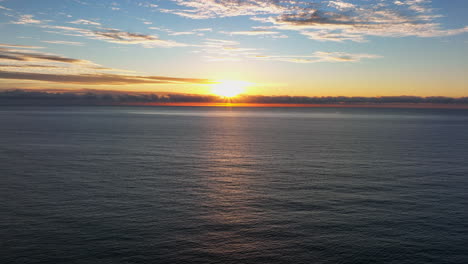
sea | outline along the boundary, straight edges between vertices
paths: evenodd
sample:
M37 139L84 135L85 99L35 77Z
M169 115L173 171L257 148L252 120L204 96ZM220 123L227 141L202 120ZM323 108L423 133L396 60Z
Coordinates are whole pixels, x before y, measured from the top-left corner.
M54 106L26 107L0 106L0 263L240 263L296 264L383 263L468 263L468 110L452 109L329 108L237 108L203 107L105 106L94 107Z

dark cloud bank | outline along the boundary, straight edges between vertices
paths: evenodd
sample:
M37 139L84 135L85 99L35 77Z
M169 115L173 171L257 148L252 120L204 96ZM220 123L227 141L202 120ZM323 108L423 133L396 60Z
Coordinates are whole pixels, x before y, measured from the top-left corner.
M173 93L137 93L110 91L86 90L69 92L65 91L45 91L23 90L18 89L14 90L8 90L0 92L0 105L106 105L147 104L182 103L202 103L206 104L213 103L227 103L226 98L210 95L200 95ZM243 95L229 100L229 102L236 103L267 104L306 105L335 105L339 104L348 105L381 105L404 104L420 104L455 105L468 106L468 97L457 98L445 97L392 96L374 97L347 97L343 96L331 97L282 96L261 96Z

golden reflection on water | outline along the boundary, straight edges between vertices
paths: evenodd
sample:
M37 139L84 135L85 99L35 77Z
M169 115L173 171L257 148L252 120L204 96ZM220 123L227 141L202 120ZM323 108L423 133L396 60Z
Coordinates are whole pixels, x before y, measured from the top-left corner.
M202 182L206 184L206 191L201 199L202 207L207 208L206 213L201 215L201 221L205 221L208 226L208 231L200 235L200 241L209 252L217 254L240 253L271 247L265 238L260 244L248 235L249 231L261 230L261 226L265 219L265 211L258 207L263 195L259 188L261 184L255 176L255 169L258 161L252 153L254 152L254 142L248 131L248 123L241 117L231 112L231 116L216 119L215 129L205 135L204 141L210 142L203 151L204 157L211 166L203 169L204 178Z

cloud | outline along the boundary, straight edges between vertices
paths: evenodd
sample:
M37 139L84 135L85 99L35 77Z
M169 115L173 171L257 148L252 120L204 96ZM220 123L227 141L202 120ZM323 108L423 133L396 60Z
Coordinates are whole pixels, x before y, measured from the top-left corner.
M198 28L200 29L195 29L192 31L199 32L210 32L214 30L211 28Z
M153 8L157 8L158 6L157 4L153 4L148 2L143 2L145 3L138 3L138 6L143 7Z
M391 4L386 1L382 1L381 5L369 6L359 6L350 5L343 11L343 7L339 7L332 11L326 11L318 9L306 10L291 14L284 14L274 17L270 17L263 21L275 24L278 29L291 30L297 30L312 39L323 41L344 41L348 40L352 41L361 42L365 41L365 36L394 37L405 37L409 36L424 37L437 37L454 35L468 32L468 27L456 29L443 29L439 23L434 22L439 16L432 13L432 9L422 7L423 4L431 3L429 1L416 0L405 2L406 9L398 9L399 4Z
M41 27L46 29L53 30L58 30L56 31L49 31L49 32L61 34L71 36L83 37L87 37L90 38L94 36L93 31L89 29L65 26L47 25L41 25Z
M208 38L207 40L206 38L205 44L206 46L217 47L215 48L230 46L235 46L240 44L239 42L231 40L218 39Z
M432 9L427 6L432 1L428 0L407 0L405 1L395 1L394 4L401 6L402 6L406 5L408 8L409 9L419 13L426 13L431 11Z
M161 9L162 12L170 13L194 19L204 19L218 17L224 17L241 16L265 14L278 14L286 11L287 9L283 3L289 2L285 1L264 0L260 1L252 0L189 0L172 0L178 5L185 8L183 9ZM292 3L295 1L289 1Z
M21 15L17 21L13 21L10 23L17 24L40 24L43 23L39 20L32 18L35 16L31 15Z
M43 47L33 46L22 45L10 44L0 43L0 47L18 48L25 49L40 49Z
M381 56L370 54L354 54L342 52L316 52L311 55L256 55L251 58L260 60L277 61L297 63L308 63L331 62L357 62L363 59L370 59L381 58Z
M0 79L31 80L37 81L54 82L65 84L77 84L100 85L116 85L139 84L179 84L183 83L198 84L203 84L210 83L212 82L206 79L185 78L181 78L158 76L138 76L128 75L106 74L102 73L96 74L50 74L44 73L22 72L16 72L0 70Z
M119 4L115 2L112 2L111 5L110 9L114 11L117 11L121 9L119 6L118 8Z
M345 32L337 30L316 30L314 31L301 31L301 34L308 37L308 38L319 41L328 41L341 42L349 40L349 41L360 42L366 42L365 38L362 34L349 32Z
M312 54L300 55L272 55L255 48L247 48L239 47L240 43L235 41L218 39L206 39L202 46L204 48L200 51L206 54L205 58L209 61L213 61L217 62L222 61L239 61L252 59L266 61L277 61L295 63L308 63L331 62L357 62L366 59L374 59L381 58L381 56L372 54L360 53L352 54L354 53L338 52L326 52L318 51Z
M84 44L85 43L70 41L62 41L57 40L53 41L41 41L45 43L56 44L66 45L79 46L83 46Z
M17 61L49 61L53 62L72 63L86 64L90 63L89 61L70 58L65 57L57 55L45 53L40 53L32 51L27 51L5 48L0 48L0 61L10 60Z
M236 41L231 40L215 39L209 39L205 40L200 46L202 47L201 52L206 53L205 58L209 61L240 61L248 58L258 54L258 49L254 48L245 48L239 47L240 43Z
M105 71L111 71L115 73L130 72L125 70L106 68L87 60L78 59L66 57L60 55L37 51L37 49L42 49L43 47L28 46L8 44L0 44L0 60L2 67L17 68L23 71L32 69L33 68L44 68L55 69L52 73L59 74L64 72L87 73L92 72L93 74L96 70ZM51 73L49 69L48 73Z
M371 59L380 58L382 57L378 55L368 54L354 54L342 52L318 52L314 53L315 58L316 57L318 61L339 62L354 62L359 61L363 59Z
M0 9L7 10L8 11L12 11L12 9L5 7L0 5Z
M187 46L187 44L184 44L173 41L167 40L163 40L155 36L143 34L133 33L121 31L113 29L102 31L94 31L93 33L96 39L105 40L109 42L123 44L142 44L147 47L152 47L156 46L165 47L180 47Z
M169 33L169 35L174 36L189 35L193 35L198 33L195 32L187 31L185 32L173 32Z
M184 84L201 84L210 83L211 80L195 78L184 78L161 76L154 76L121 74L122 70L106 68L87 60L76 59L48 53L39 52L25 46L6 44L0 44L0 62L4 62L0 67L0 79L26 80L33 81L55 82L64 84L113 85L138 84ZM23 48L21 50L15 49L19 47Z
M132 104L139 103L143 104L174 103L225 103L225 98L213 95L182 94L178 93L144 93L112 91L92 90L21 90L17 89L0 92L0 105L34 105L38 104L53 105L99 105ZM378 97L358 97L332 96L318 97L296 96L271 96L249 95L242 95L232 99L233 103L243 103L273 105L277 104L284 105L331 105L354 106L358 105L377 106L407 105L423 106L429 104L456 105L468 106L468 97L457 98L447 97L390 96Z
M284 30L296 30L314 40L325 41L349 41L362 42L366 41L366 36L393 37L404 37L408 36L425 37L440 37L460 34L468 32L468 27L449 29L443 28L441 24L435 21L442 16L434 13L436 9L430 8L431 0L408 0L404 1L386 0L380 0L376 2L364 1L353 3L341 0L328 0L314 2L297 0L289 1L264 0L260 1L246 0L171 0L182 8L162 10L164 12L195 19L205 19L219 17L244 16L250 16L252 20L272 24L271 29Z
M328 4L330 6L340 10L344 10L348 9L355 8L355 6L354 4L341 1L329 1Z
M105 29L95 30L73 27L62 26L46 25L41 26L47 29L59 30L59 34L67 35L76 36L105 41L112 43L124 44L129 45L136 45L138 44L148 48L157 47L183 47L188 46L188 44L180 43L175 41L169 40L163 40L156 36L152 35L143 34L135 33L128 32L115 29Z
M342 41L349 40L359 42L365 41L365 36L396 37L405 37L409 36L424 37L434 37L449 36L468 32L468 27L456 29L441 29L440 24L428 22L421 17L415 17L411 18L402 16L398 12L390 11L372 11L366 14L352 16L334 13L322 13L317 11L312 13L304 13L292 15L284 15L273 18L270 18L270 22L277 25L277 29L290 30L297 30L312 39L324 41Z
M83 19L67 22L72 24L92 26L87 28L65 26L51 25L35 19L34 20L33 15L21 15L18 21L10 22L16 24L35 24L50 31L46 31L46 32L78 37L84 37L89 39L93 39L105 41L112 43L131 45L141 45L147 48L160 47L185 47L190 45L170 40L165 40L153 35L129 32L111 28L103 28L100 23L94 21ZM55 40L54 44L59 44L78 45L79 42L71 42L61 41L61 43Z
M91 25L98 26L102 25L98 22L97 22L89 20L81 19L77 19L79 20L72 21L68 23L74 24Z
M35 68L60 68L57 66L50 65L46 65L28 64L0 64L0 68Z
M393 96L371 97L357 97L335 96L316 97L298 96L247 96L241 101L248 103L282 104L429 104L468 104L468 97L456 98L438 96L440 97L400 96Z
M278 34L280 33L275 31L261 30L251 30L249 31L243 31L225 32L221 32L223 33L233 35L242 35L253 36L257 36L262 35L260 36L269 35L273 35Z

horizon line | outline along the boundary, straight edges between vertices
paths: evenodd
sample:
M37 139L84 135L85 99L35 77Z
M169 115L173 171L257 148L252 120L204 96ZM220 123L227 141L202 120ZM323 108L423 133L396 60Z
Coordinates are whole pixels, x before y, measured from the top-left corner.
M113 105L156 106L233 107L330 107L404 108L468 108L468 97L427 96L429 97L403 95L399 96L376 96L372 97L358 96L291 96L241 95L233 97L226 97L210 94L193 94L158 92L135 92L99 90L63 90L57 91L34 89L12 89L0 91L0 105Z

